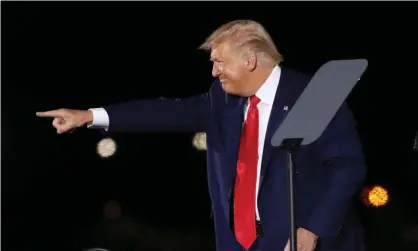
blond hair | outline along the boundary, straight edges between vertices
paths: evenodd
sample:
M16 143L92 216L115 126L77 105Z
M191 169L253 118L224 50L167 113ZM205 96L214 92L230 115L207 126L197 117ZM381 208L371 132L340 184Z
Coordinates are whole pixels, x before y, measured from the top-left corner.
M211 51L216 46L224 42L230 42L235 45L235 49L238 49L242 54L250 53L254 53L258 55L261 61L272 65L279 64L283 61L283 57L278 51L271 37L261 24L252 20L237 20L230 22L223 25L213 32L199 48L207 51Z

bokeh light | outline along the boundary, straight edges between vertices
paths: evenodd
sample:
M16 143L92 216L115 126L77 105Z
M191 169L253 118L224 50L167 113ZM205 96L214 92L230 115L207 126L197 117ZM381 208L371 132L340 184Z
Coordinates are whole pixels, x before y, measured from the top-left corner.
M194 148L195 148L200 151L204 151L207 150L206 133L200 132L194 135L192 143Z
M383 187L379 185L377 185L372 187L364 189L362 194L363 202L368 206L380 207L384 206L388 203L389 199L389 194L387 190Z
M107 158L115 154L117 148L116 143L113 139L109 138L105 138L98 142L97 147L97 153L103 158Z

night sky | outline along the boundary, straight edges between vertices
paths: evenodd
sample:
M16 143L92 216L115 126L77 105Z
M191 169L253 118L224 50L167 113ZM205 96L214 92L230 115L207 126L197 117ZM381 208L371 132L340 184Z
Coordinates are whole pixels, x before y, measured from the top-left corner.
M356 118L369 168L367 184L384 184L394 196L395 206L389 205L384 217L400 218L408 222L416 220L417 207L413 205L418 189L412 184L418 180L418 153L412 152L413 138L418 128L417 81L417 29L416 6L411 4L368 3L301 3L267 2L263 3L237 2L226 3L212 2L199 3L127 2L72 2L64 3L2 2L2 224L3 244L12 247L30 247L69 243L80 230L93 224L100 216L103 203L113 199L119 201L124 211L154 226L211 228L210 203L206 180L205 153L195 150L190 143L195 132L187 134L106 134L82 128L71 134L57 135L51 124L51 120L37 118L34 112L60 108L86 109L135 99L164 97L179 98L198 94L207 91L213 80L209 55L196 49L212 31L222 24L235 19L253 19L263 24L270 33L285 59L284 66L304 72L313 73L328 60L366 58L369 62L368 69L348 99ZM102 160L96 153L96 143L108 135L116 141L118 148L116 155ZM388 229L398 228L381 222L382 212L364 210L367 226L374 225L374 219Z

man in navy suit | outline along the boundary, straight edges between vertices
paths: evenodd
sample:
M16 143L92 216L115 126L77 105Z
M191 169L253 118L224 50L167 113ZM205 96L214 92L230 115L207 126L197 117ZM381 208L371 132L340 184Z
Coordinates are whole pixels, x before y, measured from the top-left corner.
M216 80L208 92L202 95L178 100L159 99L153 100L140 100L88 110L77 110L61 109L36 114L41 117L54 117L53 124L58 133L64 133L74 128L86 125L90 128L98 128L110 131L153 132L162 131L207 132L207 155L208 181L214 217L217 251L261 250L266 251L289 250L289 214L287 190L286 153L282 150L274 148L269 143L272 136L312 77L279 66L283 59L269 35L259 23L248 20L238 20L223 25L210 35L201 48L210 51L213 68L212 73ZM302 147L295 156L296 166L295 191L296 195L297 243L299 251L362 251L364 244L362 232L351 203L364 178L366 169L354 118L348 107L344 104L319 139L312 144Z

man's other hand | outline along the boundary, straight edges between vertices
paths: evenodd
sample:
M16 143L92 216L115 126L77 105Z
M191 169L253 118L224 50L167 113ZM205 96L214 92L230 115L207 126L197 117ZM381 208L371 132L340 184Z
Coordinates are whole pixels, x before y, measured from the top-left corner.
M42 112L38 112L35 114L39 117L47 117L54 118L52 124L56 129L58 134L67 133L65 132L70 132L74 129L93 122L93 115L91 111L87 110L83 110L61 109L57 109L59 110L54 110Z
M309 231L303 228L298 228L297 231L297 251L314 251L316 246L316 243L318 238L316 235ZM290 251L290 240L288 240L287 244L284 250L285 251Z

